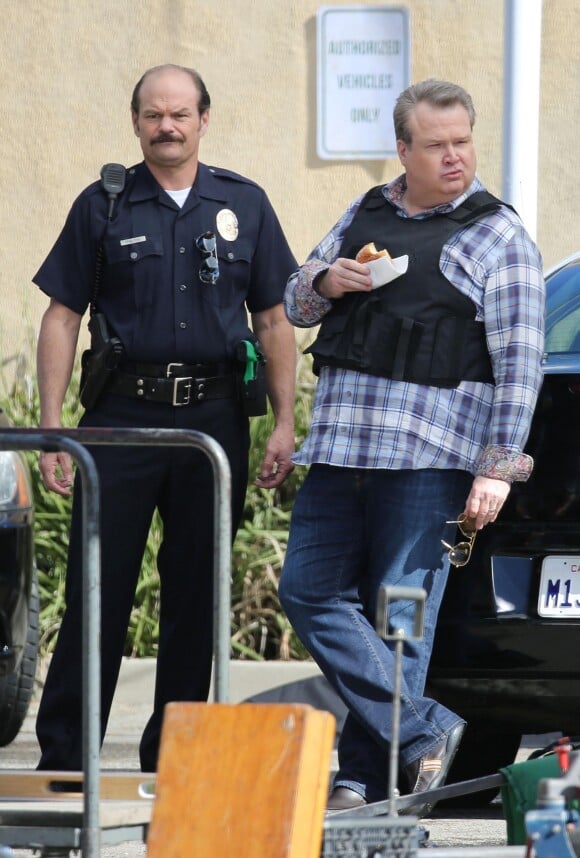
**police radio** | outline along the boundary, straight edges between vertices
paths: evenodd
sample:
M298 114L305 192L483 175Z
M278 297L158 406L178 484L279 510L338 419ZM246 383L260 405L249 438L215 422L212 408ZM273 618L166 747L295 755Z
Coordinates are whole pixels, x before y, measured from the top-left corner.
M102 188L108 194L109 200L109 205L107 221L111 220L115 202L119 194L122 193L125 187L126 175L126 169L123 165L116 163L107 163L101 168L100 175Z
M93 408L104 389L111 374L118 366L124 355L124 347L119 337L110 335L108 324L105 315L96 311L96 301L101 283L103 259L103 245L107 227L98 247L96 265L94 286L90 307L90 315L88 326L91 336L91 348L82 353L81 364L80 400L85 409ZM112 217L115 202L118 196L125 189L126 169L122 164L108 163L103 166L100 173L102 187L109 199L107 226Z

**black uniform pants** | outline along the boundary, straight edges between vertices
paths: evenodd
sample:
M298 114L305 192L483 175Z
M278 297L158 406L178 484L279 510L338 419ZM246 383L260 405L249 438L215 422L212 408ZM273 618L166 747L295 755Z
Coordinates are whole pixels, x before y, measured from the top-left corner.
M89 448L99 472L101 495L101 709L103 741L124 650L127 628L153 512L158 508L163 524L163 538L157 559L160 579L160 620L154 710L141 738L140 757L142 771L156 770L163 706L170 701L207 701L213 652L213 470L205 452L186 447L98 445ZM39 709L36 729L42 753L40 769L77 770L82 769L82 569L81 492L75 487L66 586L66 608ZM97 409L84 415L80 425L98 427L194 429L214 437L225 450L232 472L232 517L234 533L241 519L247 483L249 436L248 422L235 399L221 399L180 407L109 395L103 398Z

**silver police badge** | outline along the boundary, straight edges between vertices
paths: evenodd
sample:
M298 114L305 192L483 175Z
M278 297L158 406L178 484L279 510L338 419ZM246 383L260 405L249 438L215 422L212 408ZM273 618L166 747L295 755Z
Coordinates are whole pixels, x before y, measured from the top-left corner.
M237 239L238 235L238 221L234 212L229 209L222 209L217 213L216 222L217 230L224 240L229 241L233 241Z

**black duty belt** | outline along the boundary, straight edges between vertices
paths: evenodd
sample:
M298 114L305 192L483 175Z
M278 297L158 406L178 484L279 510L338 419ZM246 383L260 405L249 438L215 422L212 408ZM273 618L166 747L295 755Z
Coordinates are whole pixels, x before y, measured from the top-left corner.
M133 364L129 367L147 367L148 375L128 372L126 367L115 372L106 390L111 393L149 401L163 402L176 406L194 405L210 399L232 398L236 396L237 390L235 375L207 376L200 374L198 369L209 365L195 365L171 364L164 366L165 371L171 368L172 375L155 375L151 370L151 365ZM187 373L194 369L199 373L194 375Z
M201 378L223 376L233 372L234 367L232 362L223 362L210 364L204 363L189 364L176 362L162 364L133 362L124 361L119 368L121 372L133 375L140 375L158 378L190 377Z

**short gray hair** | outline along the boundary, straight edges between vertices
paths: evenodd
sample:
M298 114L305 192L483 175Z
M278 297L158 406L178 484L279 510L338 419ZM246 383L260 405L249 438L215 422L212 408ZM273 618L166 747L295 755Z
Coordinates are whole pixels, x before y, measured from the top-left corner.
M464 107L468 113L471 129L474 126L476 115L471 97L465 89L459 85L443 80L429 79L410 86L401 93L396 101L393 116L396 139L401 140L407 144L412 142L409 126L409 117L418 103L424 101L434 107L443 108L458 104Z

